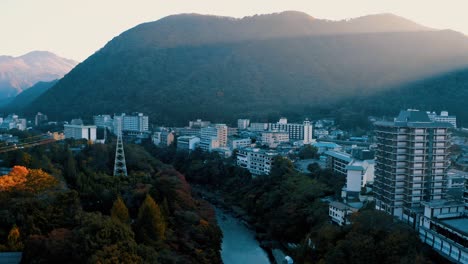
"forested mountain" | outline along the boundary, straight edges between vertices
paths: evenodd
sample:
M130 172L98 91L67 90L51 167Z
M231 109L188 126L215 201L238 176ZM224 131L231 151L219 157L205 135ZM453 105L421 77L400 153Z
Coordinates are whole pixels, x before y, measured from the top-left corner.
M27 113L43 112L55 119L65 119L102 113L141 111L149 114L153 122L178 125L185 124L187 120L198 117L215 121L231 121L239 117L264 118L285 114L292 115L306 115L316 108L325 107L348 98L369 96L413 80L456 69L468 65L468 40L464 35L448 30L437 31L429 29L397 16L386 14L341 21L331 21L316 19L300 12L286 12L277 14L256 16L239 19L189 14L172 16L138 26L123 33L74 69L27 108Z
M28 105L53 86L54 85L56 84L58 80L52 80L54 81L46 82L39 82L35 84L31 87L25 90L16 96L6 107L6 108L10 109L14 109L16 110L21 109Z
M51 81L62 77L72 69L77 63L77 62L68 59L62 58L52 53L44 51L34 51L18 57L6 56L0 56L0 99L11 97L13 97L32 86L39 81Z
M350 100L342 106L350 111L361 111L366 115L379 115L393 118L393 117L399 110L408 108L417 109L428 111L436 111L447 110L452 114L456 115L460 124L466 127L468 124L468 113L466 110L466 101L468 97L468 69L464 69L446 74L409 83L395 88L390 91L384 91L368 98L363 98L354 100Z

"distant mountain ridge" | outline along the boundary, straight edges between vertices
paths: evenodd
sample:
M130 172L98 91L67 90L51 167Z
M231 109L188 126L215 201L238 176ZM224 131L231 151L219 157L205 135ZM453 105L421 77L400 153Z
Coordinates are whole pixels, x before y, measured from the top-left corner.
M433 29L422 26L411 21L392 14L381 14L365 16L348 20L334 21L314 18L305 13L294 11L285 11L285 12L263 15L258 15L238 19L227 17L193 14L184 14L168 16L157 21L141 24L115 38L120 41L114 41L108 44L123 44L130 48L152 44L160 48L175 47L179 45L198 45L212 43L223 43L293 37L303 36L371 33L429 31ZM144 37L137 43L128 43L124 41L133 40L135 36L144 36L146 35L151 37ZM157 27L157 32L153 29Z
M17 111L22 109L27 106L45 92L58 82L58 80L52 80L54 81L46 82L39 82L27 89L22 92L15 97L11 99L11 101L3 108L15 110Z
M62 58L50 52L44 51L34 51L18 57L6 56L0 56L0 99L13 97L40 81L51 81L62 77L78 64L77 62L68 59Z
M239 19L189 14L171 16L152 22L141 24L117 36L97 52L75 68L55 85L26 108L27 113L43 112L55 119L69 119L73 117L105 113L142 111L149 114L152 122L173 125L183 125L188 120L199 117L215 121L232 122L235 118L248 117L263 119L285 114L306 116L315 108L330 105L348 98L365 98L408 82L468 66L468 39L462 34L448 30L433 30L394 15L375 15L343 21L331 21L315 19L301 12L285 12L276 14L255 16Z

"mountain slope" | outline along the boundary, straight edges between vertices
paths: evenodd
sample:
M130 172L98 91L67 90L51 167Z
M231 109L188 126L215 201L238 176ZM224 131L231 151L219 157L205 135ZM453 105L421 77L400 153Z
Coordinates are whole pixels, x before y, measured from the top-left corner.
M16 109L14 110L22 109L27 106L41 95L44 93L54 85L56 84L58 80L52 80L54 81L46 82L39 82L17 95L6 107L8 109Z
M263 118L280 114L304 115L306 109L328 105L346 98L365 97L399 84L468 65L468 41L466 37L453 31L433 31L392 15L379 15L335 22L315 19L302 13L286 12L281 14L265 15L236 19L221 17L194 15L171 16L157 21L140 25L123 33L74 69L27 108L28 113L43 112L54 118L68 118L104 113L140 111L148 113L153 122L169 124L185 124L187 120L198 117L227 122L241 116Z
M468 68L461 70L409 83L395 88L390 91L385 91L368 98L357 99L348 103L345 108L347 108L351 111L358 109L368 115L378 115L392 117L401 109L418 109L426 111L435 111L448 110L451 114L456 115L461 125L466 127L468 124L468 113L466 110L466 100L468 97Z
M74 61L62 58L52 53L44 51L34 51L18 57L4 56L0 56L0 99L17 96L16 95L40 81L51 81L62 77L72 69L77 63Z

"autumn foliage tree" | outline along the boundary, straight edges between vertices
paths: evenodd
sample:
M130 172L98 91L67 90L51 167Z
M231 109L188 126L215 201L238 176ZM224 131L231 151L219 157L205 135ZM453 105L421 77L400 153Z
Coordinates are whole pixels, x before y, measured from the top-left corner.
M23 245L20 239L20 231L19 229L15 224L10 231L8 235L8 246L9 250L14 251L18 251L22 250L23 246Z
M128 224L130 220L129 215L129 211L120 195L114 203L111 209L111 217L114 219L126 224Z
M0 177L0 191L20 191L32 193L38 193L53 187L57 185L58 183L57 179L45 172L40 169L31 169L29 171L26 167L20 166L14 166L11 172L7 175Z
M147 195L144 201L139 209L137 222L136 225L136 233L137 237L140 241L149 242L153 241L156 242L163 241L165 238L166 222L165 224L164 218L158 205L150 195Z

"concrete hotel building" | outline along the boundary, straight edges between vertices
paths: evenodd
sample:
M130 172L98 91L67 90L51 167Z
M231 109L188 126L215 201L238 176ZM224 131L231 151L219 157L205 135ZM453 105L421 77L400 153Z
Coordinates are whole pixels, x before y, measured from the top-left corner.
M431 121L438 122L450 123L454 128L457 128L457 125L456 116L450 116L448 112L449 111L441 111L440 115L438 115L434 112L427 112L428 115L431 120Z
M261 133L261 144L264 145L268 146L270 148L275 148L280 144L289 142L289 133L284 131L266 131Z
M198 145L201 139L195 136L181 136L177 138L177 150L186 151L193 151Z
M200 135L201 133L200 142L200 148L205 151L210 151L215 148L224 147L226 147L227 143L227 133L228 129L226 125L224 124L214 124L216 125L212 126L201 128Z
M70 138L79 139L86 139L91 141L95 141L96 139L96 126L92 125L90 126L82 125L77 125L67 124L65 125L64 126L64 135L66 139Z
M237 128L241 130L246 130L249 126L250 124L250 120L248 119L238 119L237 124Z
M244 168L248 169L253 175L267 175L270 173L272 164L274 157L278 155L278 153L271 151L267 151L256 148L243 148L238 150L237 157L237 165Z
M276 123L270 123L269 125L269 129L272 130L285 131L289 133L289 138L292 140L302 140L304 144L309 144L313 143L313 138L312 140L313 132L312 125L310 121L306 119L302 124L288 123L286 118L282 118Z
M421 202L443 199L445 195L447 168L449 164L448 150L449 146L449 133L448 128L452 126L447 123L437 123L430 120L426 113L414 110L401 111L398 117L392 122L375 122L375 133L377 141L374 188L376 204L376 209L384 211L410 223L416 222L416 213L422 213Z

